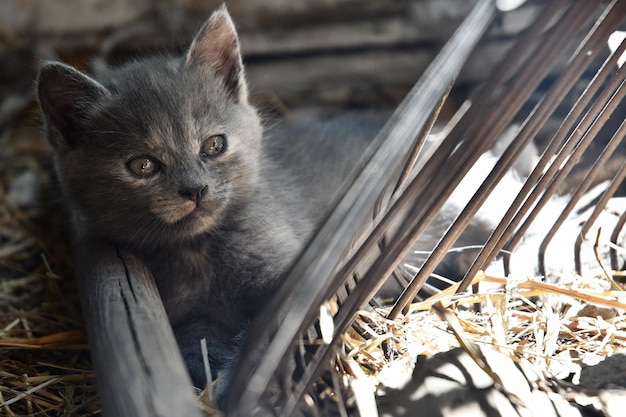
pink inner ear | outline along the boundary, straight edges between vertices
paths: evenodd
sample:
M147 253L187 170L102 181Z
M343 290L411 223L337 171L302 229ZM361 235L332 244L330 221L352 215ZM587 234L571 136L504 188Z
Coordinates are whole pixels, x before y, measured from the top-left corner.
M187 59L188 63L199 65L211 65L214 69L224 65L230 61L238 61L238 45L236 36L222 25L218 26L210 23L202 29L198 36L194 41L189 52Z
M200 30L193 42L187 56L186 65L204 67L222 79L229 92L240 101L246 101L247 97L245 81L243 75L243 69L240 54L237 35L231 19L225 9L214 13L209 20Z

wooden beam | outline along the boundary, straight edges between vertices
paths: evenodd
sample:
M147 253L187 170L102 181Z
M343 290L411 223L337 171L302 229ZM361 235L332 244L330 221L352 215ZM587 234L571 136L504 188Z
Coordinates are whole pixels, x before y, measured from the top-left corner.
M89 241L80 243L75 249L76 269L82 306L96 378L104 416L115 417L167 417L176 416L201 417L200 409L192 391L192 386L151 273L138 259L128 252L102 242Z

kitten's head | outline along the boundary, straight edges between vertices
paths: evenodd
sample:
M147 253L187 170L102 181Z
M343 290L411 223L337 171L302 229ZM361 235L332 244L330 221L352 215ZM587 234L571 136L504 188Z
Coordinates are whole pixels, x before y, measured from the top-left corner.
M38 81L38 95L49 140L53 147L58 174L71 203L92 232L119 241L148 246L187 239L214 228L232 208L243 202L256 181L262 133L258 116L248 102L246 85L236 32L227 10L223 8L214 13L200 30L184 59L157 59L135 62L92 78L64 64L53 62L42 64Z

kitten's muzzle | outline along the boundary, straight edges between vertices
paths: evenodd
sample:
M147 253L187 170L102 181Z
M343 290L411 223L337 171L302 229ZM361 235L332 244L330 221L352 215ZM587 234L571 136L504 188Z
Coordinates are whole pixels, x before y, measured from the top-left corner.
M195 187L184 188L179 190L179 195L185 198L195 202L197 204L207 195L208 191L208 186L206 185L193 186Z

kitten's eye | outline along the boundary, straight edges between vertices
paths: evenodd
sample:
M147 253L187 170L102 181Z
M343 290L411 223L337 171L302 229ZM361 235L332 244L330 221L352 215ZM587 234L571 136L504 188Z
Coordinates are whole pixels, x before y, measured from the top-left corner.
M226 144L226 137L223 135L215 135L210 137L206 140L202 146L201 151L201 157L211 157L217 155L222 152L225 148Z
M142 177L146 177L152 175L158 171L159 167L159 163L153 159L149 157L145 156L141 156L133 159L128 162L127 165L130 171L135 174Z

